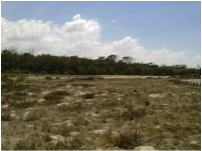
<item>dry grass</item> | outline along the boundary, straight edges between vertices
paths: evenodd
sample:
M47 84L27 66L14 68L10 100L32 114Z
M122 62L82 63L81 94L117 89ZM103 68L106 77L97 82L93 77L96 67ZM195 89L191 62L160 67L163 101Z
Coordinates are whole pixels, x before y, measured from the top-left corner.
M181 84L177 84L165 78L154 78L104 79L83 77L66 77L54 76L54 80L45 80L46 75L26 77L18 78L17 82L14 75L2 78L2 128L2 149L35 149L40 150L45 149L49 150L60 149L132 149L138 146L152 146L159 150L172 149L183 150L200 149L200 106L201 102L200 97L200 87L191 85ZM45 100L43 105L38 101L43 99ZM60 139L54 139L57 135Z

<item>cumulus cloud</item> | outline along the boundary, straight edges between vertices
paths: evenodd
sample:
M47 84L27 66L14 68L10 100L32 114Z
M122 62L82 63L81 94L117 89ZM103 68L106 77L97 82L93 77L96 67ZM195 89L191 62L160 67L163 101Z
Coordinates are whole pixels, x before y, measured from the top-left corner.
M127 36L119 40L106 43L100 41L99 39L101 35L101 27L97 20L90 19L92 20L83 19L80 14L76 14L78 15L73 16L72 20L66 22L62 25L58 25L51 22L45 22L41 20L30 20L24 19L16 21L9 21L5 18L1 17L2 31L2 39L1 43L2 49L16 49L23 52L34 50L35 54L39 54L46 53L56 55L65 55L69 56L76 55L83 57L96 58L99 56L107 56L111 54L115 54L121 57L126 56L132 56L138 62L153 62L157 64L164 64L168 65L179 64L196 65L200 64L200 54L195 54L191 56L182 51L180 52L173 52L165 49L155 50L147 50L139 44L138 39Z

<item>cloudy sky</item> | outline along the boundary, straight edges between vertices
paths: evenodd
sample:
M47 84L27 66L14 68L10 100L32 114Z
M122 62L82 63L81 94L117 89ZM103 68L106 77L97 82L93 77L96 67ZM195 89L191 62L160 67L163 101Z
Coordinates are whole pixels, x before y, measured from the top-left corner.
M200 2L2 2L2 16L1 20L2 30L2 38L1 45L2 49L15 49L24 52L33 50L36 54L47 53L55 55L77 55L81 57L96 58L99 56L107 56L111 54L115 54L121 57L126 56L132 56L136 62L153 62L160 65L164 64L168 65L179 64L185 64L189 66L195 66L200 65L201 56L200 21Z

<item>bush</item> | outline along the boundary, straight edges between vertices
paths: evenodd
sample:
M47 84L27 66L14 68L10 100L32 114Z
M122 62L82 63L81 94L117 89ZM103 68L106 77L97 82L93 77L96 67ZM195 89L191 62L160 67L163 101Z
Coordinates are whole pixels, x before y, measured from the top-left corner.
M117 136L113 138L112 138L111 142L117 147L124 149L134 149L134 147L139 146L141 143L142 137L140 133L141 132L135 131L119 131Z
M173 83L176 84L182 84L182 81L179 79L169 79L168 81Z
M11 119L11 117L9 113L7 111L6 113L2 113L1 116L1 120L4 121L10 121Z
M23 82L25 79L25 75L18 75L16 81L17 82Z
M49 76L46 76L45 79L47 80L51 80L53 78Z
M34 105L35 101L22 100L20 101L13 100L11 103L11 105L17 108L26 108L30 107Z
M121 116L123 119L128 120L133 120L135 118L139 118L143 117L146 113L145 108L134 108L130 106L129 106L127 110L128 111L123 112Z
M64 91L54 91L56 92L51 92L45 95L44 98L45 100L49 101L50 104L55 103L53 104L58 103L61 102L59 100L63 98L65 96L70 95L68 92Z
M93 99L95 95L91 93L88 93L82 96L86 99Z

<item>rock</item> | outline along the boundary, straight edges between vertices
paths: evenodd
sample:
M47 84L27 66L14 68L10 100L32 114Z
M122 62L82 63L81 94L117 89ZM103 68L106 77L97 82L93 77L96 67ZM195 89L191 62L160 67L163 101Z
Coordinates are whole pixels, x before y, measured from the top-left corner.
M30 115L30 111L26 111L23 116L23 120L25 121L29 120Z
M7 103L6 105L2 105L1 108L3 110L7 110L9 106Z
M189 144L194 146L199 144L195 141L190 141Z
M139 146L134 148L136 149L134 150L154 150L156 149L152 146Z
M16 116L16 115L15 111L12 111L10 114L10 116L13 120Z
M64 141L65 139L66 138L60 135L51 135L50 138L54 140L57 140Z
M34 96L34 93L32 92L28 92L29 97L30 96Z
M46 104L48 102L44 99L39 99L37 102L39 105Z
M74 131L72 132L70 132L70 136L74 136L72 137L77 136L81 133L80 132Z
M122 100L122 98L117 98L118 101Z
M59 103L58 105L57 103L57 107L69 106L69 103Z
M158 93L154 94L150 94L149 97L152 98L161 98L165 97L165 94L163 93Z
M158 125L154 127L156 129L160 129L160 125Z
M107 131L106 129L99 129L91 131L95 134L100 135L104 135L108 132Z

